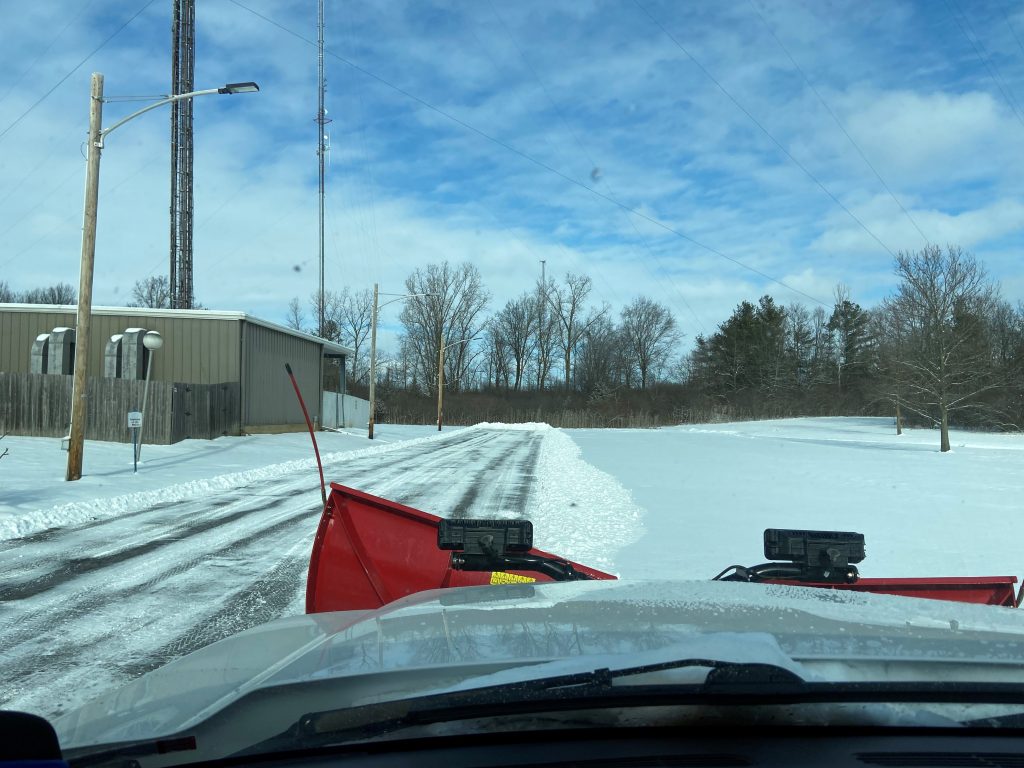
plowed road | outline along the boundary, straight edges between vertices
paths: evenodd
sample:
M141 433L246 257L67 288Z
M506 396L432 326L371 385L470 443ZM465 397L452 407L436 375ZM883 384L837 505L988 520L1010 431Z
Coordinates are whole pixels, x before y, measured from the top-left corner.
M316 471L300 476L291 473L185 501L160 503L117 517L47 531L0 544L0 706L55 715L181 655L245 629L284 615L302 612L308 557L322 506ZM376 455L356 456L324 465L325 477L444 516L513 516L526 510L535 478L534 469L545 432L473 429Z

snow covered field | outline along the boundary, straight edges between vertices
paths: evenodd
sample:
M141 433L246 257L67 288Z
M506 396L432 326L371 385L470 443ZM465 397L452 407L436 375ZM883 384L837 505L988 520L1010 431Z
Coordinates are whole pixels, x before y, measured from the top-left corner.
M481 425L464 429L382 425L373 444L360 432L318 434L326 477L442 515L530 517L537 546L631 578L708 578L729 565L761 563L764 527L854 530L866 534L868 556L860 571L869 576L1023 574L1016 534L1024 488L1024 436L953 433L953 452L940 455L935 431L910 431L897 438L887 418L790 419L786 420L641 430L555 430L542 425ZM65 456L56 440L7 437L0 444L10 452L0 462L0 704L53 715L174 657L257 623L302 610L305 565L319 513L318 479L307 434L288 434L145 446L138 474L133 474L130 446L87 442L83 480L64 483Z
M762 531L768 527L858 531L866 536L867 558L859 567L865 576L1024 575L1024 555L1019 536L1024 496L1024 435L951 431L952 452L940 454L937 430L908 430L896 437L891 419L850 417L796 419L678 427L658 430L569 431L586 461L619 479L644 511L640 539L616 553L614 566L622 575L634 578L708 578L732 563L749 564L763 561Z

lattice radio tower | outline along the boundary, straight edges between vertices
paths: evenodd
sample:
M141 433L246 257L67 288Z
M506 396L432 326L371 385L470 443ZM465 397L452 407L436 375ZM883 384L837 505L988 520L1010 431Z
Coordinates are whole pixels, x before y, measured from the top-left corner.
M319 282L318 305L318 335L323 338L326 332L324 312L325 306L324 261L325 162L330 148L325 126L330 123L325 106L325 91L326 87L324 67L324 0L319 0L318 5L318 109L315 121L318 127L319 193Z
M193 117L192 98L171 103L171 183L170 206L170 301L173 308L192 309L194 300L193 287ZM173 0L172 39L172 95L194 91L195 13L195 0Z

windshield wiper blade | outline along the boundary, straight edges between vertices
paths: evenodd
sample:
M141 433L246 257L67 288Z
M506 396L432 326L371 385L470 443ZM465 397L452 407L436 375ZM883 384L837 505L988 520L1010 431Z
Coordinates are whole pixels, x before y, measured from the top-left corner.
M291 729L240 754L306 749L375 738L399 730L436 723L520 715L629 707L702 706L740 705L765 706L808 704L887 703L954 704L1024 704L1024 685L1016 683L923 682L807 682L789 670L772 664L722 662L703 659L689 659L618 670L603 669L407 699L304 715ZM611 684L617 678L688 666L712 668L705 682L693 684Z
M601 668L581 672L556 675L321 712L306 714L284 733L244 751L241 755L308 747L374 737L407 727L445 720L455 720L545 709L574 709L577 701L598 702L603 694L618 700L621 691L632 691L641 689L708 692L740 686L769 687L806 685L802 678L781 666L764 663L742 663L700 658L690 658L653 663L618 669ZM614 686L615 679L675 669L709 667L709 672L703 683L682 685Z
M1024 685L1017 683L928 682L808 682L790 670L774 664L730 662L695 658L654 663L619 669L600 668L589 671L559 675L306 714L286 731L243 752L239 755L313 748L378 737L398 730L440 722L479 719L491 717L643 706L647 707L682 706L834 704L863 703L978 704L1024 704ZM614 684L615 679L686 667L709 667L709 673L702 683Z

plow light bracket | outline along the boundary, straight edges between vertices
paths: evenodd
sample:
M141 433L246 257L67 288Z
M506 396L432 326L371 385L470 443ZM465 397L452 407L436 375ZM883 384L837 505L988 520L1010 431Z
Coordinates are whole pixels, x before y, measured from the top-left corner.
M532 523L528 520L472 519L441 519L438 528L438 548L442 550L451 550L475 554L481 554L493 557L511 553L528 552L533 546L533 532Z

